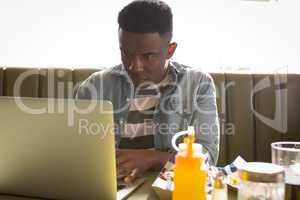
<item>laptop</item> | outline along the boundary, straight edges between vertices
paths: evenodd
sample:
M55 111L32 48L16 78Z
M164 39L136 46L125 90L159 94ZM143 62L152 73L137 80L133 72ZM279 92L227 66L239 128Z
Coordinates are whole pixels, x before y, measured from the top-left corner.
M28 98L20 97L0 97L0 104L0 193L50 199L89 199L93 200L100 199L121 199L125 198L140 185L144 182L144 178L139 180L133 184L126 187L119 191L117 191L114 133L113 112L112 104L108 101L86 100L62 99Z

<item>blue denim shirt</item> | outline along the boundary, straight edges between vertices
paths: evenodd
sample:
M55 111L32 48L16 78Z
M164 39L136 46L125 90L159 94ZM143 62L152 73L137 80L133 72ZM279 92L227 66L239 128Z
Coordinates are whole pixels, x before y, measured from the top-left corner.
M175 62L170 62L168 71L170 78L170 83L161 91L159 104L156 107L153 120L155 125L154 143L157 150L172 150L171 140L173 135L177 132L187 129L187 126L192 125L195 127L196 137L196 142L201 143L208 153L211 164L216 164L218 158L219 148L219 125L216 102L216 92L213 80L209 74L205 73L200 70L191 68ZM107 100L112 102L114 109L114 120L118 127L122 127L122 124L126 122L129 109L128 101L133 98L136 90L133 85L122 64L117 66L94 73L80 85L77 91L76 98L83 99L92 99ZM115 131L117 141L120 140L121 128L117 128Z

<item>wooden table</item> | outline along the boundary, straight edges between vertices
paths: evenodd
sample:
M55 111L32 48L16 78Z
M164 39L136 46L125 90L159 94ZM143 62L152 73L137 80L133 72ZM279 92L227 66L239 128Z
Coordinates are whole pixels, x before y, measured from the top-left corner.
M134 191L127 199L128 200L159 200L159 198L154 191L151 186L156 177L156 174L150 174L146 182ZM36 198L30 198L20 197L14 196L0 195L0 200L39 200ZM237 198L237 193L229 190L229 200L236 200Z

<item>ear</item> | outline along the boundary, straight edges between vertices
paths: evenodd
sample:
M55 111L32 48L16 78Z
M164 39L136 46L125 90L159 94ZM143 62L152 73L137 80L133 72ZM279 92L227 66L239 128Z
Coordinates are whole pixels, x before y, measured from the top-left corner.
M173 56L175 52L177 47L177 43L173 42L174 43L170 43L169 46L167 54L167 59L169 59Z

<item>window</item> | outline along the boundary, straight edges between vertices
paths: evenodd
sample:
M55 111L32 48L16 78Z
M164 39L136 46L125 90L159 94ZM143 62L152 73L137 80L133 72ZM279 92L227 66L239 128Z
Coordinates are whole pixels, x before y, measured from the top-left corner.
M173 0L165 0L173 8L174 18L174 39L179 45L173 60L195 67L200 67L207 71L234 71L273 72L284 67L289 73L300 72L300 60L299 56L300 48L300 16L299 12L300 4L299 0L274 0L264 1L230 0L209 0L205 1L187 0L183 1ZM0 0L0 65L5 66L58 67L96 67L100 66L109 67L120 63L120 57L117 34L117 15L119 10L130 1L126 0L115 0L109 1L89 0L83 1L71 0Z

